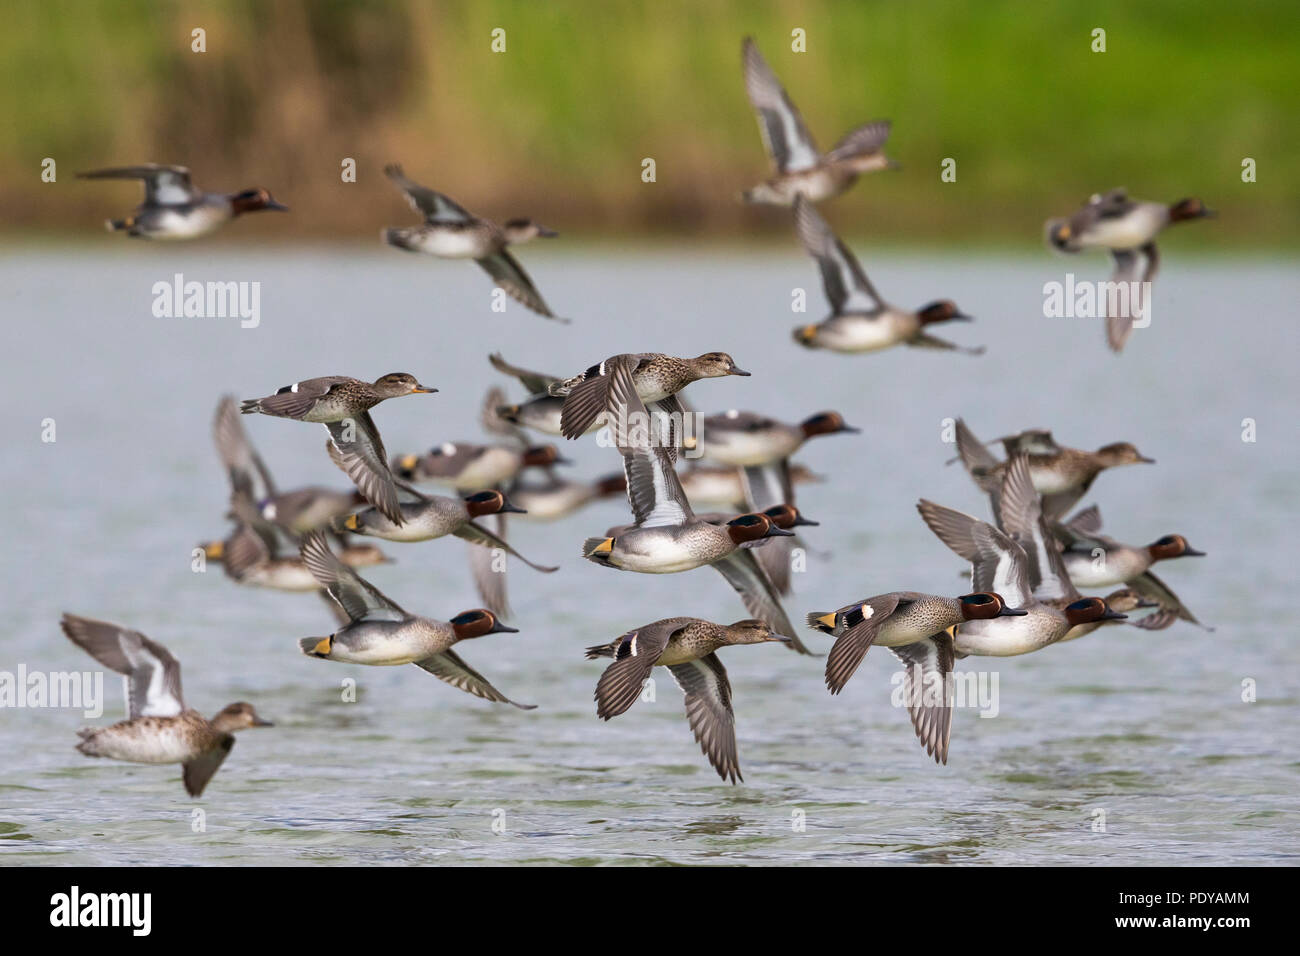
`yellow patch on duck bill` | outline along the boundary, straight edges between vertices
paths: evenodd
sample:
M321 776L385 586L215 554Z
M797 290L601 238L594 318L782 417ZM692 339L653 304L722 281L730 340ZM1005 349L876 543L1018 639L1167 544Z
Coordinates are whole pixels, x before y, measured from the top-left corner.
M418 461L418 457L412 454L408 454L401 459L399 463L402 468L406 469L410 469L414 468Z
M356 531L359 526L358 516L355 514L350 514L345 520L344 525L346 529Z
M591 554L600 554L612 552L614 541L613 537L604 539L600 544L593 548Z
M332 636L320 640L313 649L313 654L324 657L329 656L332 646Z
M222 560L224 553L224 542L218 541L205 544L203 548L205 558L209 560L216 561Z
M817 325L806 325L799 330L799 336L804 341L811 341L816 337L817 331Z
M698 445L698 439L693 436L685 436L682 441L682 447L687 450L694 450Z
M1072 233L1070 227L1067 225L1061 225L1056 231L1056 238L1060 240L1065 240L1069 239Z
M818 623L828 630L833 630L836 625L837 612L830 612L817 618Z

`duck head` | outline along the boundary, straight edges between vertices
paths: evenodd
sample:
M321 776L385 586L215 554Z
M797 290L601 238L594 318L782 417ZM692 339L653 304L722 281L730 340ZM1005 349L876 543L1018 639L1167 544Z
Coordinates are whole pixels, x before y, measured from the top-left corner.
M1177 222L1216 216L1215 212L1207 208L1199 198L1184 198L1174 203L1169 206L1169 218L1171 222Z
M529 447L523 454L523 465L534 467L544 467L556 464L571 464L570 460L564 458L559 454L558 449L554 444Z
M485 609L475 609L460 613L450 621L458 641L483 636L494 633L519 633L517 629L502 624L492 612Z
M228 705L213 718L212 723L218 733L229 733L253 727L265 727L274 726L272 722L261 718L251 704L244 702L237 702Z
M558 232L543 226L528 218L515 218L506 222L503 227L503 232L508 243L513 244L518 244L530 241L536 238L552 238L558 236Z
M963 619L968 621L975 620L986 620L1004 616L1026 616L1027 610L1008 607L1001 595L995 592L977 592L962 596L958 599Z
M353 568L361 568L390 563L394 561L386 555L375 545L366 543L360 544L349 544L343 547L339 554L340 560L346 565Z
M276 201L266 189L260 188L253 188L236 193L229 197L233 215L237 216L246 213L265 210L288 211L288 207Z
M1154 459L1142 455L1133 444L1126 442L1119 442L1100 447L1095 454L1097 458L1104 466L1109 467L1137 463L1155 463Z
M386 398L398 397L410 394L424 394L437 392L436 388L425 387L410 373L389 373L382 376L373 383L375 390Z
M598 497L611 497L625 493L627 489L627 483L625 473L612 473L597 480L595 486Z
M1154 561L1191 556L1205 556L1205 553L1191 548L1183 536L1175 534L1164 536L1146 548Z
M728 644L753 644L767 642L773 642L792 643L792 638L787 636L774 633L769 625L762 621L755 619L745 619L729 625L727 629Z
M740 516L729 521L726 526L729 536L736 546L768 537L783 536L793 536L793 532L778 527L766 514L751 514Z
M827 435L839 433L859 433L860 429L848 426L838 412L828 411L813 415L799 425L805 439L821 435Z
M939 300L930 303L918 310L917 316L923 326L935 323L956 320L970 321L974 318L962 312L952 300Z
M723 352L709 352L698 356L693 363L703 377L719 377L731 375L748 377L752 374L738 367L730 355Z
M1128 612L1140 609L1159 607L1159 602L1148 599L1132 588L1121 588L1106 596L1105 601L1112 610L1127 614Z
M527 513L524 509L519 508L510 503L502 492L498 490L488 490L468 496L464 499L467 510L471 518L492 514L507 513Z
M1067 606L1064 611L1067 620L1071 627L1084 624L1110 620L1121 620L1126 619L1127 615L1112 610L1102 598L1094 597L1088 597L1076 601Z
M763 514L770 518L778 528L787 530L794 527L807 526L818 526L819 522L807 519L791 504L779 504L764 510Z

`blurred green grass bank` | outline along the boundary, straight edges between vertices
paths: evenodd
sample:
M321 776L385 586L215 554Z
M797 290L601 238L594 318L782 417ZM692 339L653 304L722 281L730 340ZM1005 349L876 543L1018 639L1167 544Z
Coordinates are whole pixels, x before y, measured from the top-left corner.
M885 116L895 122L889 150L903 169L869 176L832 207L847 232L921 242L1038 241L1042 221L1102 189L1123 185L1139 197L1167 200L1196 194L1223 211L1215 238L1258 246L1293 245L1300 206L1300 65L1294 0L1272 2L1012 0L909 2L767 2L660 0L654 3L390 0L372 2L108 0L9 0L0 45L0 201L5 229L73 235L131 208L137 187L76 182L79 168L150 161L188 164L200 186L218 191L263 184L294 208L276 235L319 238L364 236L410 212L380 173L388 161L492 217L529 214L565 230L616 236L786 232L785 218L740 205L738 192L767 175L767 165L740 73L740 38L752 33L824 148L857 123ZM340 169L348 157L357 163L358 182L343 183ZM57 182L40 179L45 158L56 160ZM941 181L943 160L955 160L956 181ZM1254 160L1256 182L1242 182L1244 161ZM642 181L647 158L654 160L655 182Z

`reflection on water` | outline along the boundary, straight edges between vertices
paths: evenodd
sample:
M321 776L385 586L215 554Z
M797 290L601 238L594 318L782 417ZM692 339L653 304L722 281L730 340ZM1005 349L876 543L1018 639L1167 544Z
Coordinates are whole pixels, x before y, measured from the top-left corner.
M128 623L165 642L183 662L186 700L209 714L230 700L252 700L278 727L243 736L200 803L185 798L176 769L85 760L73 750L79 711L0 710L0 861L83 863L821 863L1292 863L1300 763L1293 737L1300 695L1292 638L1290 543L1296 530L1295 323L1266 320L1289 312L1298 292L1293 266L1168 262L1156 286L1156 316L1117 359L1106 350L1099 321L1042 318L1042 283L1062 278L1063 262L1046 255L1018 260L862 257L882 293L904 304L951 296L978 318L949 337L989 347L983 358L909 351L848 358L799 350L788 333L823 309L816 272L792 244L788 253L611 256L537 249L529 269L571 327L544 322L514 306L490 313L490 288L473 267L370 253L263 251L239 255L138 245L103 254L12 255L0 267L5 316L6 547L0 554L7 604L0 669L85 669L87 660L56 628L63 609ZM688 395L702 412L741 406L794 420L833 407L864 433L813 441L799 457L828 481L800 486L800 504L811 518L808 570L796 576L791 618L891 589L959 591L959 562L923 527L912 506L921 495L979 514L985 506L940 439L943 420L963 414L981 436L1037 425L1076 447L1132 440L1160 464L1102 475L1087 500L1100 502L1110 534L1134 542L1182 531L1211 556L1172 565L1161 575L1216 632L1180 626L1154 634L1120 627L1024 658L960 663L1000 676L997 718L959 710L947 767L928 761L889 694L894 658L877 648L837 699L825 694L819 662L768 645L723 651L734 689L743 786L722 785L698 752L673 683L609 724L596 720L591 694L602 663L583 661L583 647L671 613L735 621L745 611L716 573L639 577L593 566L577 557L582 539L626 518L625 502L606 501L552 525L512 522L514 543L536 560L563 565L555 576L513 568L510 581L519 632L462 644L462 656L510 694L542 705L528 714L475 700L412 668L357 668L304 659L295 640L331 626L315 597L238 589L219 573L192 574L189 549L224 530L225 484L208 433L218 395L252 396L305 376L410 371L441 390L430 399L388 402L374 413L392 453L480 437L476 407L489 382L517 389L487 366L491 350L522 366L570 374L614 352L728 350L754 377L699 382ZM369 572L377 586L410 610L444 618L476 603L460 541L385 546L397 562ZM193 280L261 281L261 323L153 317L150 288L179 271ZM246 424L281 485L343 482L323 455L321 429L258 417ZM575 473L595 477L618 467L612 451L588 441L567 448ZM120 683L108 680L105 722L121 715ZM812 312L790 313L793 289L808 289ZM1070 260L1072 270L1106 272L1104 261ZM57 441L41 442L42 420L55 420ZM1245 418L1257 422L1258 441L1241 441ZM344 679L357 681L357 702L343 702ZM1255 680L1259 702L1242 703L1247 680Z

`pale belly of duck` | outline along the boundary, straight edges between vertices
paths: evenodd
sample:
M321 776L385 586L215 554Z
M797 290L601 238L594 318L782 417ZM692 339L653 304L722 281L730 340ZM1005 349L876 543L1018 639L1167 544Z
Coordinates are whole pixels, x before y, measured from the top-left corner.
M411 242L412 248L422 252L443 258L465 258L476 259L485 257L493 252L493 244L488 237L481 232L473 230L447 230L435 229L423 233Z
M817 327L816 343L827 349L844 352L860 353L876 351L898 345L910 337L911 333L901 327L899 323L887 314L875 317L852 316L827 320Z
M632 530L616 539L614 551L608 563L625 570L658 574L675 573L700 567L711 562L684 538L676 538L655 533L652 538Z
M1069 491L1078 486L1077 476L1068 475L1059 470L1048 467L1037 467L1031 464L1030 469L1031 481L1035 490L1042 495L1048 495L1057 494Z
M295 559L273 561L251 571L244 579L244 583L275 590L294 592L307 592L319 590L320 586L305 565Z
M449 480L451 484L460 489L474 492L504 484L517 474L521 465L520 455L512 449L494 447L485 451L463 469L460 473Z
M802 195L811 202L816 203L833 197L844 191L857 178L855 174L838 173L828 167L820 166L812 169L788 174L769 181L775 200L782 204L792 205L797 195Z
M1081 552L1067 552L1064 557L1066 569L1072 583L1081 588L1099 588L1122 584L1141 574L1146 568L1129 553L1117 551L1096 554Z
M1098 221L1089 230L1081 244L1116 249L1133 249L1141 246L1152 240L1168 221L1165 208L1156 204L1140 206L1122 218Z
M379 512L371 510L366 513L364 531L366 535L396 542L420 542L444 536L468 519L468 514L459 501L436 498L430 502L404 503L400 507L404 522L401 526L395 525Z
M441 650L434 636L415 622L382 622L368 621L345 629L337 634L331 650L330 659L344 662L376 666L396 666L422 660Z
M201 237L211 233L231 218L228 208L212 205L195 207L184 211L162 208L150 211L137 221L135 229L142 234L158 241L187 240Z
M78 749L90 755L138 763L172 763L183 762L195 756L197 740L190 723L173 718L142 717L95 730L84 738Z
M799 439L793 434L769 431L759 432L729 432L714 438L710 436L709 430L706 425L702 430L705 456L714 461L739 467L768 464L789 456L798 447Z
M1032 614L1021 617L999 618L992 621L971 621L959 625L956 631L956 650L962 654L980 656L1015 656L1038 650L1064 634L1067 629L1067 622L1063 616L1052 614L1051 620L1041 619L1041 614Z

